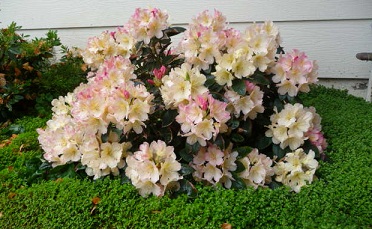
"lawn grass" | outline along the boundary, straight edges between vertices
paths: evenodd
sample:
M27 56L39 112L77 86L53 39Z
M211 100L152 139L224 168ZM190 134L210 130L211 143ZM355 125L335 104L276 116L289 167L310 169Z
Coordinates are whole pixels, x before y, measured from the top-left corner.
M372 186L372 104L358 98L349 95L344 91L317 86L309 93L302 96L305 106L314 106L322 118L322 126L329 145L327 149L328 162L321 162L321 166L317 172L319 179L309 186L302 189L300 193L294 193L283 187L274 190L266 189L227 190L217 187L198 187L198 195L192 199L182 195L176 198L165 197L161 198L153 197L141 198L133 186L121 183L121 179L111 179L107 178L93 182L87 179L67 178L45 181L37 180L30 183L30 172L35 164L30 162L41 156L42 152L38 147L36 128L44 125L46 119L27 117L17 121L13 128L25 128L10 144L0 149L0 228L218 228L228 224L235 228L372 228L372 204L371 200Z

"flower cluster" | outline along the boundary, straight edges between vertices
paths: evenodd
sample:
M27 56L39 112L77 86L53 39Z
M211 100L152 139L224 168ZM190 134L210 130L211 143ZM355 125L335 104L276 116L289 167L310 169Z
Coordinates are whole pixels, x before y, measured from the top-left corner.
M127 25L132 32L133 38L137 41L144 41L145 44L149 44L152 37L161 38L163 35L163 31L169 26L168 21L168 14L164 11L162 11L156 8L150 9L145 9L137 8L133 16L129 20Z
M310 150L307 155L302 148L299 148L293 152L287 153L283 161L278 162L273 168L276 175L275 180L284 184L292 188L295 192L299 192L302 186L312 183L316 169L318 168L318 161L314 159L315 155L314 151Z
M142 196L154 195L163 196L167 191L192 194L196 182L212 185L222 184L225 188L260 187L277 186L270 183L282 183L297 192L305 185L313 181L320 154L324 154L327 145L320 123L321 119L314 109L304 107L297 96L301 92L308 92L311 84L317 81L317 65L303 53L297 50L285 54L281 47L278 29L272 22L254 23L242 32L229 27L224 16L218 11L204 11L192 20L188 28L171 27L167 20L169 15L164 11L155 8L151 9L137 9L126 25L112 32L106 31L99 36L89 39L87 47L81 54L91 71L88 75L88 83L79 85L72 93L52 101L53 118L48 121L45 129L38 129L40 145L45 152L44 159L54 167L69 164L84 167L87 175L96 179L110 174L130 180ZM171 47L171 37L184 32L184 36L178 45Z
M48 121L46 130L38 129L39 139L45 153L44 157L55 165L65 164L69 162L81 161L83 165L87 166L87 173L97 178L104 176L112 172L118 175L118 169L123 168L127 149L130 148L131 143L119 142L119 136L114 132L108 133L109 126L113 125L121 129L123 133L129 133L132 129L138 134L142 133L144 124L152 110L152 106L151 102L153 97L143 85L136 85L133 81L136 77L133 73L133 68L128 60L118 56L107 60L100 67L93 77L89 79L88 84L82 84L65 97L61 97L52 101L54 114L52 120ZM104 134L108 135L108 139L105 141L100 137Z
M181 124L181 130L183 134L182 136L187 136L186 142L191 145L195 144L197 142L202 146L206 146L206 141L212 139L212 137L216 137L219 133L223 133L227 131L227 127L226 123L230 118L230 113L225 110L227 105L227 103L222 102L213 98L211 94L203 94L194 99L190 100L187 105L181 104L179 106L179 113L177 117L176 116L176 121Z
M315 108L304 108L302 104L296 103L294 105L290 104L286 104L283 109L279 112L274 113L270 118L272 124L268 126L269 129L265 132L266 136L271 137L274 144L279 144L282 149L288 147L292 150L296 150L311 136L312 140L310 141L322 152L326 145L325 139L324 139L322 134L318 131L321 129L319 117L315 112Z
M121 56L128 59L131 54L131 50L134 48L135 42L134 38L130 35L129 31L125 28L119 28L113 32L106 31L102 32L100 36L90 38L88 42L87 49L83 50L82 54L84 62L88 65L93 69L98 69L103 62L112 57Z
M152 193L155 195L160 196L164 195L164 193L168 186L173 187L178 180L182 179L178 172L181 168L181 164L176 159L176 155L172 146L168 146L162 141L158 140L157 142L153 141L150 145L146 142L139 146L139 150L132 155L128 156L126 160L128 166L125 170L125 174L131 179L132 183L139 191L142 196L146 196Z
M201 147L193 159L191 163L192 168L194 168L193 176L195 180L200 181L205 181L211 184L221 183L227 188L231 188L232 184L233 176L231 172L236 171L237 167L236 162L238 156L238 152L231 152L231 147L230 147L223 151L216 145L210 145L207 147Z
M248 81L245 81L246 87L246 94L242 96L233 90L226 90L224 95L230 105L230 112L234 114L236 118L243 114L243 120L246 120L248 117L253 120L257 117L257 113L263 113L264 111L263 102L263 98L264 94L259 87Z
M305 53L299 51L295 49L295 50L280 57L277 63L273 69L273 72L275 75L272 80L277 84L279 94L284 95L287 93L290 96L296 96L300 92L310 92L309 84L317 82L317 71L318 67L316 62L308 59Z
M172 69L170 73L162 78L161 94L165 105L170 108L177 108L180 104L185 103L190 99L190 97L195 99L197 96L203 94L209 90L204 86L206 79L205 75L201 74L198 69L192 67L190 64L185 63L178 67Z
M186 62L198 67L202 69L208 69L210 64L213 64L216 58L218 58L221 54L221 50L224 50L226 36L224 31L226 22L225 18L219 11L215 11L213 16L209 15L209 11L203 11L198 17L194 18L192 23L189 25L189 29L185 31L185 35L179 46L179 52L183 54Z
M245 170L238 174L248 186L252 186L256 188L259 186L263 186L271 182L271 178L274 174L273 168L271 167L273 163L272 159L263 154L260 154L257 149L253 149L247 156L239 160L244 166Z

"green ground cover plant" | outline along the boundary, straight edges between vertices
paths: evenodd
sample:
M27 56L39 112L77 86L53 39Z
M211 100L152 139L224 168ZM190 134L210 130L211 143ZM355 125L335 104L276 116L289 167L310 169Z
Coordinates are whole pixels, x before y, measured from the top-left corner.
M300 96L305 106L315 106L322 119L322 125L328 144L326 162L321 162L317 174L319 178L310 185L302 188L300 193L289 192L289 188L281 187L273 190L264 188L239 190L200 186L196 195L192 197L186 195L142 198L131 184L123 184L122 179L108 177L93 181L87 178L82 179L75 173L68 173L69 168L64 168L65 173L63 177L54 176L52 170L40 171L42 152L38 146L36 128L44 126L47 119L31 117L21 118L0 132L2 146L0 150L0 228L222 228L304 228L372 228L372 209L370 193L372 193L372 171L370 166L372 162L372 105L359 98L348 95L346 91L326 88L322 86L314 86L308 94ZM13 134L13 139L6 138Z

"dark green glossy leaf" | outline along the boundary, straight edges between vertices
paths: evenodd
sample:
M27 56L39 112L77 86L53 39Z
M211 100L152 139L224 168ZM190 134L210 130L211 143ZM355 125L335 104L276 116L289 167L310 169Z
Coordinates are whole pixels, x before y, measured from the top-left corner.
M225 148L225 141L223 137L221 137L223 136L219 134L218 136L217 134L216 140L215 138L214 144L218 146L220 149L224 150Z
M238 153L238 158L242 158L248 155L252 150L252 148L248 146L241 146L243 147L239 147L235 149L233 149L233 151L237 151Z
M240 95L245 95L246 93L246 88L245 81L241 79L235 79L234 81L233 79L232 85L232 89L237 93Z
M237 133L233 133L231 136L231 140L234 142L239 143L244 142L244 140L245 140L243 136Z
M264 75L264 73L257 71L256 72L251 78L248 79L253 83L263 85L269 85L270 83L270 81L267 76Z
M274 181L273 181L268 185L270 189L276 189L282 186L282 184L278 182Z
M246 185L242 179L236 175L233 175L234 179L232 182L232 187L230 188L237 189L242 189L246 188Z
M51 168L52 168L51 164L45 161L46 162L44 162L40 165L39 170L45 170Z
M320 154L319 149L308 140L307 140L302 147L304 150L304 152L308 154L310 150L314 151L316 159L317 158L319 158Z
M277 98L274 100L274 105L277 109L278 113L279 112L284 108L284 106L281 100Z
M285 54L284 49L284 48L280 46L277 48L277 52L275 53L280 54Z
M241 134L242 134L247 137L251 136L252 134L252 121L249 119L246 120L246 122L245 120L241 126Z
M160 136L164 139L164 140L168 145L173 139L173 134L170 128L161 128L159 131Z
M180 149L179 153L178 153L181 158L186 162L191 162L193 160L193 156L192 153L185 148L181 150Z
M213 75L207 75L206 78L206 80L204 84L205 87L209 88L214 84L216 83L215 78Z
M162 124L163 127L167 127L172 124L172 123L175 119L178 114L177 110L170 110L170 109L165 112L163 117Z
M24 132L25 130L23 126L22 125L18 125L14 124L9 127L9 131L14 134L19 134Z
M179 191L178 192L187 194L187 195L191 197L195 197L197 193L197 191L195 187L194 187L192 183L184 179L179 181L180 187Z
M278 157L278 161L279 160L285 156L286 154L286 150L283 149L279 146L281 145L273 144L272 148L273 152L274 155Z
M192 167L187 164L182 163L181 166L180 174L183 176L185 176L191 174L195 171Z
M240 123L239 120L236 120L230 119L229 124L230 128L233 130L239 127Z
M237 173L240 173L244 171L246 169L242 162L241 162L238 160L235 162L237 166L237 169L233 172Z
M264 136L261 136L258 141L257 144L257 148L260 150L267 148L272 142L272 139L268 137Z
M186 150L189 152L193 153L197 153L200 149L201 146L200 145L197 141L195 144L191 145L187 143L185 145Z

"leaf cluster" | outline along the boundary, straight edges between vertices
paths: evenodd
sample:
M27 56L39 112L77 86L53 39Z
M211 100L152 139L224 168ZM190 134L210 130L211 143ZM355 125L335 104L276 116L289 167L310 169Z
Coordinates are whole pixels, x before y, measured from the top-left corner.
M61 63L53 64L53 59L55 56L55 49L61 45L61 43L56 31L51 30L46 33L45 37L28 39L29 36L17 33L22 28L13 22L6 28L1 29L0 34L0 122L4 122L10 119L14 119L22 115L44 113L47 112L41 108L46 104L50 108L49 102L56 96L63 95L75 87L83 81L82 76L85 71L81 69L82 62L81 58L67 58L65 53ZM35 110L36 102L38 104Z

